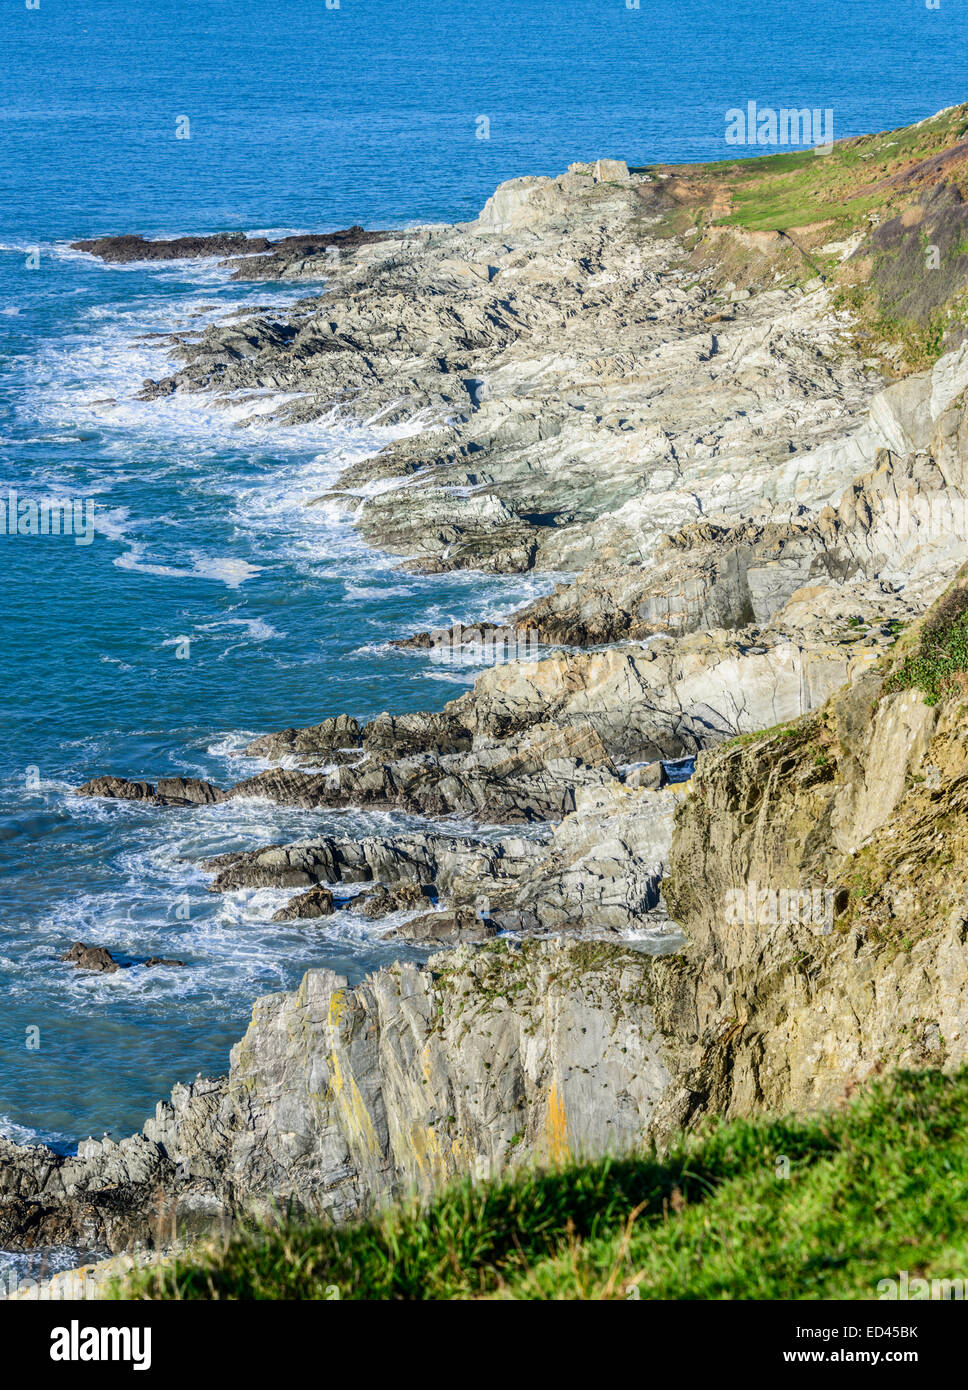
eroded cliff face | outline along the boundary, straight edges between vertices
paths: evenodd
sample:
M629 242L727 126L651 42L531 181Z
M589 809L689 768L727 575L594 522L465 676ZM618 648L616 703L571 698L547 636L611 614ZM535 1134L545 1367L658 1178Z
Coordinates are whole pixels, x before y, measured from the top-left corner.
M689 798L679 812L664 889L670 911L688 935L686 979L663 1023L685 1044L683 1080L665 1099L666 1116L686 1120L700 1113L745 1114L761 1109L803 1111L835 1104L870 1075L901 1066L960 1066L968 1053L968 897L958 867L968 840L968 703L956 683L935 706L918 689L891 689L899 655L856 680L812 717L701 756Z
M0 1241L8 1247L61 1241L119 1249L182 1238L250 1213L292 1208L346 1220L408 1192L426 1193L460 1174L493 1175L527 1162L627 1151L715 1115L810 1111L835 1105L873 1074L904 1066L958 1067L968 1059L968 897L957 870L968 842L968 701L963 674L946 675L936 704L900 679L937 612L968 609L968 581L963 574L939 608L820 708L766 733L745 735L704 753L678 809L663 891L687 938L682 952L662 957L588 940L502 941L434 956L425 968L401 963L369 976L355 989L329 971L310 971L297 991L259 1000L225 1078L177 1088L140 1134L120 1143L87 1141L76 1158L0 1144ZM319 842L320 862L412 881L428 870L422 855L434 854L452 885L473 883L481 867L456 839L411 847L411 856L375 840L355 857L346 842ZM582 854L606 863L611 850L593 835L602 808L594 797L564 821L550 848L562 873ZM657 795L624 788L608 813L625 836ZM292 871L294 859L272 861L244 860L244 872Z

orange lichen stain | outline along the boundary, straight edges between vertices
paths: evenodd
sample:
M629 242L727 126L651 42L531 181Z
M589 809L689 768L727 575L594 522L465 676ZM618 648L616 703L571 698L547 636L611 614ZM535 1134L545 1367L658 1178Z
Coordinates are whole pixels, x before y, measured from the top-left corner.
M559 1092L557 1079L552 1084L548 1097L548 1105L545 1126L545 1142L548 1158L554 1163L565 1163L570 1157L567 1120L564 1104Z

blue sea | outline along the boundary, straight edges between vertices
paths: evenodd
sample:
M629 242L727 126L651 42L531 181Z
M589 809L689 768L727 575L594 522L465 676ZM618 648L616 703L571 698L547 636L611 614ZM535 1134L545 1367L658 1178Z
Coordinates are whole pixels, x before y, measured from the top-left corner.
M499 181L603 155L639 162L724 158L724 111L747 102L833 109L837 137L912 122L967 97L968 15L960 0L930 10L919 0L811 0L769 5L743 0L575 0L339 0L187 0L7 3L0 123L0 496L93 498L97 530L90 546L65 537L1 537L0 750L0 1133L69 1146L87 1134L131 1133L175 1081L224 1070L257 994L290 987L309 965L328 964L355 977L389 956L376 927L342 915L322 923L271 925L271 892L211 896L196 861L204 855L325 830L348 834L406 826L405 817L347 812L323 816L245 803L180 812L72 798L71 789L96 773L197 775L224 783L253 769L238 753L255 733L339 714L440 707L472 678L387 647L392 637L458 619L496 616L552 585L549 576L415 578L361 545L344 516L303 503L325 491L343 466L388 442L387 431L365 426L238 427L252 408L215 409L202 396L143 404L132 398L144 378L167 371L157 334L300 297L306 287L232 283L214 260L110 267L69 249L71 239L107 233L285 232L472 218ZM56 959L75 939L106 946L124 962L156 955L186 959L186 970L129 968L109 977L78 973ZM175 139L186 116L191 139Z

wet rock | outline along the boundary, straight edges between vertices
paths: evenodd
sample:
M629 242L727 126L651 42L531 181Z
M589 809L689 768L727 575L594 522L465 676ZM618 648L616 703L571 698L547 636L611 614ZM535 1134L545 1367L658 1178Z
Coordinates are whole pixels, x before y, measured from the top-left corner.
M189 236L164 240L150 240L135 234L108 236L72 243L72 248L94 255L108 263L121 263L215 256L231 256L267 250L271 244L266 238L250 238L242 234L223 233L209 236Z
M81 796L102 797L108 799L135 800L158 806L183 806L214 804L225 798L225 793L214 785L200 779L179 777L162 779L156 784L144 781L132 781L118 776L104 776L95 778L76 789L75 794Z
M87 970L102 973L116 973L121 967L111 954L104 947L89 946L78 940L60 958L60 960L73 963L77 969Z
M330 915L336 910L332 892L324 886L316 886L298 895L282 908L273 913L272 921L281 922L293 920L317 918Z
M281 278L294 272L309 274L316 258L328 256L330 252L347 252L384 239L387 234L379 231L366 231L359 225L329 233L298 234L274 240L231 233L163 239L148 239L136 234L113 235L72 243L72 248L89 253L108 263L124 263L206 257L247 258L236 270L235 279L268 279Z
M143 781L135 781L120 777L108 775L94 778L75 790L75 795L128 800L137 800L159 805L154 784Z
M224 799L225 794L211 783L197 778L174 777L161 779L156 783L156 794L163 803L169 805L199 805L214 804Z
M396 758L420 752L444 754L468 751L472 745L472 732L457 714L445 712L441 714L414 713L394 716L384 713L364 726L362 736L363 746L369 755Z
M187 964L183 960L167 958L151 957L144 962L145 968L164 967L183 967Z
M308 756L322 760L334 760L336 754L361 748L361 726L357 720L344 714L325 720L317 725L301 728L291 728L259 737L248 744L244 752L251 757L278 758L290 756Z

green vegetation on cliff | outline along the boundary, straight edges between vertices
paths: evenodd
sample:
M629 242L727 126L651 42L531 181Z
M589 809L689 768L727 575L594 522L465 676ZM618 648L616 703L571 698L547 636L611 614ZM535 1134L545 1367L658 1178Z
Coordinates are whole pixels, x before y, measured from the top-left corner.
M664 1158L649 1156L532 1172L493 1185L466 1183L440 1195L425 1209L404 1205L374 1220L343 1229L308 1224L240 1235L167 1266L139 1273L121 1296L154 1299L628 1299L778 1299L877 1298L877 1283L907 1271L912 1278L956 1279L968 1273L968 1237L963 1219L968 1197L968 1068L952 1078L935 1071L897 1074L835 1113L814 1120L732 1121L686 1141Z
M926 703L933 705L965 688L968 665L968 587L963 576L932 609L920 627L916 649L905 655L900 665L890 675L885 685L887 691L916 688L924 692Z
M696 267L712 267L722 280L752 288L825 281L833 293L833 305L851 315L855 348L862 357L873 355L890 374L900 376L927 367L964 338L968 314L968 106L963 103L909 127L836 141L826 154L799 148L693 166L659 165L646 169L674 209L668 218L670 233L692 236L691 257Z

